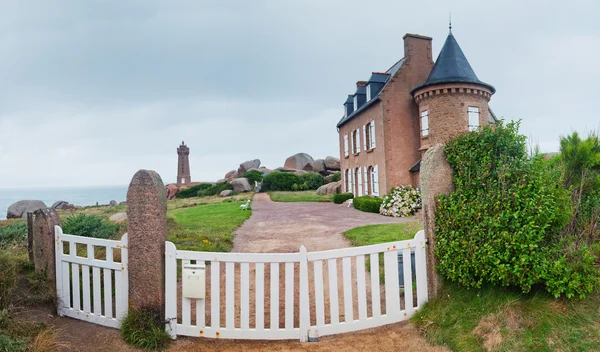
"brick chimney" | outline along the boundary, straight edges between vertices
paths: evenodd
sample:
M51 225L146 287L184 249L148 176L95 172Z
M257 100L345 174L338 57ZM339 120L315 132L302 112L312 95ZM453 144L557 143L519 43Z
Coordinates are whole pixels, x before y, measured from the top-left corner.
M432 38L430 37L414 34L407 33L403 36L404 44L404 55L407 61L413 60L414 59L418 61L425 60L429 63L433 63L432 58Z

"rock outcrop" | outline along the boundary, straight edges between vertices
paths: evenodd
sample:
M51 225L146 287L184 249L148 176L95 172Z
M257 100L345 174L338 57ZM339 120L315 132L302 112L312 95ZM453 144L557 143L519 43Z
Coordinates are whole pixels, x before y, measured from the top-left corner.
M179 187L175 184L169 184L166 186L167 198L169 200L171 200L175 198L175 195L179 189Z
M316 194L321 195L333 194L340 193L342 188L342 182L340 181L336 181L338 182L334 182L326 184L322 186L317 189Z
M240 176L245 172L253 168L259 168L261 163L262 162L258 159L253 159L255 160L246 161L240 164L239 168L237 170L237 175Z
M231 190L225 190L220 193L220 197L228 197L232 195L233 193L233 191Z
M314 162L314 159L309 155L305 153L299 153L294 155L287 158L284 165L285 168L299 170L303 170L306 165Z
M115 201L117 200L112 200L109 202L109 206L114 207L118 205L119 204Z
M309 164L308 164L302 169L305 171L323 173L327 172L326 171L325 163L323 159L318 159L313 162Z
M56 201L51 207L52 209L61 210L68 210L75 209L76 207L76 206L66 201Z
M341 170L340 165L340 159L332 156L329 156L324 159L325 168L328 170L340 171Z
M227 182L231 182L238 177L238 173L237 170L230 170L224 177L224 178Z
M230 183L234 186L234 191L239 193L242 192L247 192L252 191L253 188L248 181L248 179L244 178L239 178L234 180Z
M7 212L7 219L16 218L25 218L28 212L33 212L39 209L45 210L47 207L43 201L37 200L21 200L10 205Z
M122 213L118 213L114 214L109 217L109 221L116 223L125 223L123 222L127 221L127 213L123 212Z

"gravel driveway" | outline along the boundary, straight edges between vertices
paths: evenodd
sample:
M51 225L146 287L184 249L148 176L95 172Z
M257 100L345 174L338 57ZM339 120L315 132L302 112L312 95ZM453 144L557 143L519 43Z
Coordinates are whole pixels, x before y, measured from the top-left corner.
M346 206L330 203L295 203L273 202L266 193L259 193L254 196L252 207L253 215L237 231L232 252L272 252L277 253L298 252L300 245L305 245L308 251L315 251L349 247L349 242L343 237L342 233L356 227L372 224L401 223L418 221L417 217L407 218L396 218L386 217L376 214L362 212Z

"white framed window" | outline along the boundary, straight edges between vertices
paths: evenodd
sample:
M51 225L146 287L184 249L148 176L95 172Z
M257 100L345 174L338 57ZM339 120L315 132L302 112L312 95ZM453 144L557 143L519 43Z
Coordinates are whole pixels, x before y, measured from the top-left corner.
M343 109L344 109L343 113L343 117L347 117L347 106L345 105L343 105Z
M346 158L349 154L349 148L348 135L346 134L344 134L344 156L346 156Z
M357 96L354 96L353 102L354 106L354 110L355 112L358 108L358 100Z
M368 167L364 167L364 180L365 184L364 187L364 191L365 195L372 195L371 185L372 183L371 179L372 167L370 166Z
M369 125L369 129L368 133L370 138L369 137L370 147L372 149L376 147L376 142L375 125L374 121L375 120L371 121Z
M428 123L428 110L425 110L421 112L421 136L428 136L429 132Z
M363 184L362 171L362 167L360 167L356 169L356 173L357 177L356 176L358 188L358 196L363 196Z
M477 107L468 107L468 127L469 131L477 131L479 128L479 108Z
M371 86L369 83L366 88L366 100L369 101L371 100Z
M360 145L361 144L360 139L360 128L355 131L356 141L355 148L356 146L356 153L360 153L361 150Z
M379 196L379 191L378 172L378 165L377 165L373 167L371 174L372 180L371 179L372 189L372 194L375 196Z

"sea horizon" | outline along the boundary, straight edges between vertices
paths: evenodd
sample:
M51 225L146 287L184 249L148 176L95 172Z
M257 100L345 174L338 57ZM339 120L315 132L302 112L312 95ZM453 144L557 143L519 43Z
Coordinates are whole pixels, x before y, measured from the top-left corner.
M128 185L106 185L104 186L74 186L68 187L60 186L52 187L54 186L44 187L43 186L25 187L0 188L0 220L6 219L7 211L9 206L14 203L21 200L40 200L44 202L47 207L51 207L55 201L66 201L77 206L89 206L98 204L101 205L107 205L112 200L119 202L125 201Z

